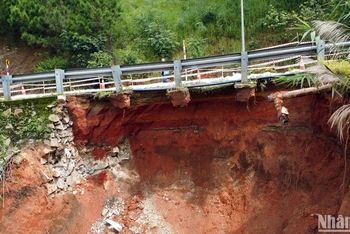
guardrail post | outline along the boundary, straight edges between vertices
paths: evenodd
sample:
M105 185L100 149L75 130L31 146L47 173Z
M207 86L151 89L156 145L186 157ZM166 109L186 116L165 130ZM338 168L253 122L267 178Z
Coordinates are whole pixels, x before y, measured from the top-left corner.
M12 83L12 75L3 75L1 76L2 80L3 92L5 100L10 100L11 98L11 90L10 86Z
M174 74L175 84L176 88L180 88L183 87L182 81L181 79L181 75L182 67L181 60L176 60L173 62L174 68Z
M60 69L55 69L56 86L56 92L59 96L59 94L63 94L64 92L63 82L64 78L64 70Z
M116 91L116 92L120 92L122 89L121 75L122 73L121 69L119 65L115 66L111 66L112 73L115 85Z
M323 40L319 40L316 44L317 48L317 55L318 61L323 61L325 56L325 42Z
M241 82L247 82L248 80L247 75L248 77L247 73L248 67L248 53L244 51L245 52L241 52Z

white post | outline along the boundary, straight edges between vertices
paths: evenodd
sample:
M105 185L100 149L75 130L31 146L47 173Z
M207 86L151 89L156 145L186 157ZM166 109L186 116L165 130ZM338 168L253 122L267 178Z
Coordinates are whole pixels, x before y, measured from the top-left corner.
M241 0L241 33L242 37L241 35L242 45L242 52L245 52L245 39L244 24L244 11L243 0Z
M186 51L186 43L184 39L183 41L183 46L184 60L188 59L187 58ZM187 82L187 68L185 71L185 78Z
M244 24L244 11L243 0L241 0L241 30L242 34L241 38L242 42L241 61L241 82L247 82L247 77L248 77L247 73L248 61L248 56L246 51L245 50L245 41Z

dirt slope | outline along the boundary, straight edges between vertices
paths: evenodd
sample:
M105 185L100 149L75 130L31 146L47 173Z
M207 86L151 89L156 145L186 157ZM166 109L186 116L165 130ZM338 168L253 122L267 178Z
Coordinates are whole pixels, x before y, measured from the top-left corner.
M266 93L258 95L256 104L250 103L248 111L245 103L235 102L236 93L232 88L206 93L191 93L191 102L184 108L174 108L163 92L137 94L131 95L131 107L123 110L113 106L109 99L96 100L90 96L68 97L69 116L74 120L73 129L76 145L80 150L81 158L92 157L96 160L105 158L118 145L120 152L128 152L117 156L121 159L118 164L90 177L76 185L75 194L66 191L47 198L39 178L30 183L10 184L10 191L1 215L0 233L24 233L30 229L34 233L112 233L111 229L99 229L99 224L107 204L118 205L120 212L112 218L123 227L120 233L277 233L317 233L317 218L312 214L339 214L348 215L349 194L347 190L349 169L346 173L346 190L342 189L344 162L341 146L325 124L333 108L326 96L316 95L290 100L285 103L290 112L290 125L284 126L277 122L277 114L273 104L266 103ZM22 169L16 171L20 182L26 177ZM25 163L20 168L27 168Z
M43 48L20 47L20 48L15 47L11 46L8 42L0 39L0 71L2 70L6 71L6 59L10 59L10 64L9 68L12 75L19 74L23 74L30 73L34 72L34 68L39 62L43 60L43 57L38 55L45 53L47 50Z

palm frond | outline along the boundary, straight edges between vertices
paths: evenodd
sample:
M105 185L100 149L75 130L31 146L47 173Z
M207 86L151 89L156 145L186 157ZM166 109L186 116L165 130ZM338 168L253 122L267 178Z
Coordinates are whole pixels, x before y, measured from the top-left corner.
M350 28L346 25L338 22L332 21L319 21L317 20L312 22L312 24L318 34L323 40L332 42L336 43L337 42L344 42L349 40L350 38Z
M317 77L313 75L305 74L295 74L297 75L289 76L281 76L274 78L273 82L278 85L286 85L286 87L296 87L300 86L300 88L302 88L306 86L310 87L313 86L317 86Z
M328 125L329 123L331 125L331 129L336 128L337 134L339 138L342 142L349 137L350 123L350 105L345 105L341 107L334 112L328 121Z
M317 64L306 69L305 71L307 74L314 75L318 77L318 82L321 84L326 84L336 82L340 81L339 80L339 79L326 65L318 64Z

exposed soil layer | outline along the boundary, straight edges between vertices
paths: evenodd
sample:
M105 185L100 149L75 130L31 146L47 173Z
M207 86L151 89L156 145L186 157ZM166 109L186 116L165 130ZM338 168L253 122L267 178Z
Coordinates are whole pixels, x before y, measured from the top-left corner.
M106 145L117 145L127 137L130 141L133 157L132 165L140 176L140 180L133 192L143 192L152 197L154 203L167 222L179 233L190 233L195 230L199 233L283 233L313 233L317 226L317 220L309 214L336 214L341 206L344 195L342 187L344 164L342 148L330 133L326 124L332 108L327 98L321 95L315 95L286 101L285 106L289 108L291 124L284 126L277 122L277 112L272 104L267 103L265 94L258 94L256 98L257 104L250 104L248 112L245 103L236 103L234 91L223 96L214 94L205 100L206 94L192 95L192 101L185 108L173 108L170 102L134 106L131 98L131 108L124 113L120 110L112 107L109 103L93 103L87 98L71 97L70 102L72 117L76 116L75 135L78 144L102 147ZM162 199L165 193L172 202Z
M184 89L182 90L176 90L168 91L167 95L168 95L174 107L182 107L187 106L190 101L190 94L188 89Z
M89 178L78 186L78 195L57 195L54 200L46 200L41 193L40 181L19 186L6 201L6 207L14 207L13 211L2 212L0 230L15 230L10 222L20 223L21 228L11 233L20 233L31 224L35 233L45 233L45 229L51 233L88 233L92 225L101 215L101 209L108 199L119 197L124 199L124 211L113 219L124 226L121 233L306 233L317 233L317 218L311 214L336 214L349 215L348 169L343 186L344 160L341 146L330 132L326 123L331 113L335 109L326 96L316 95L288 100L284 104L289 110L290 123L286 126L278 123L276 111L273 104L266 102L267 93L256 93L256 103L242 103L236 101L236 93L230 86L222 90L201 93L191 92L191 103L182 108L174 108L164 92L132 94L130 108L124 110L114 107L109 99L96 101L92 96L69 97L69 110L74 123L73 128L76 144L81 150L92 149L93 157L101 160L110 148L126 143L130 143L131 157L120 166L120 173L112 175L107 171ZM20 221L24 217L31 217L32 221Z

